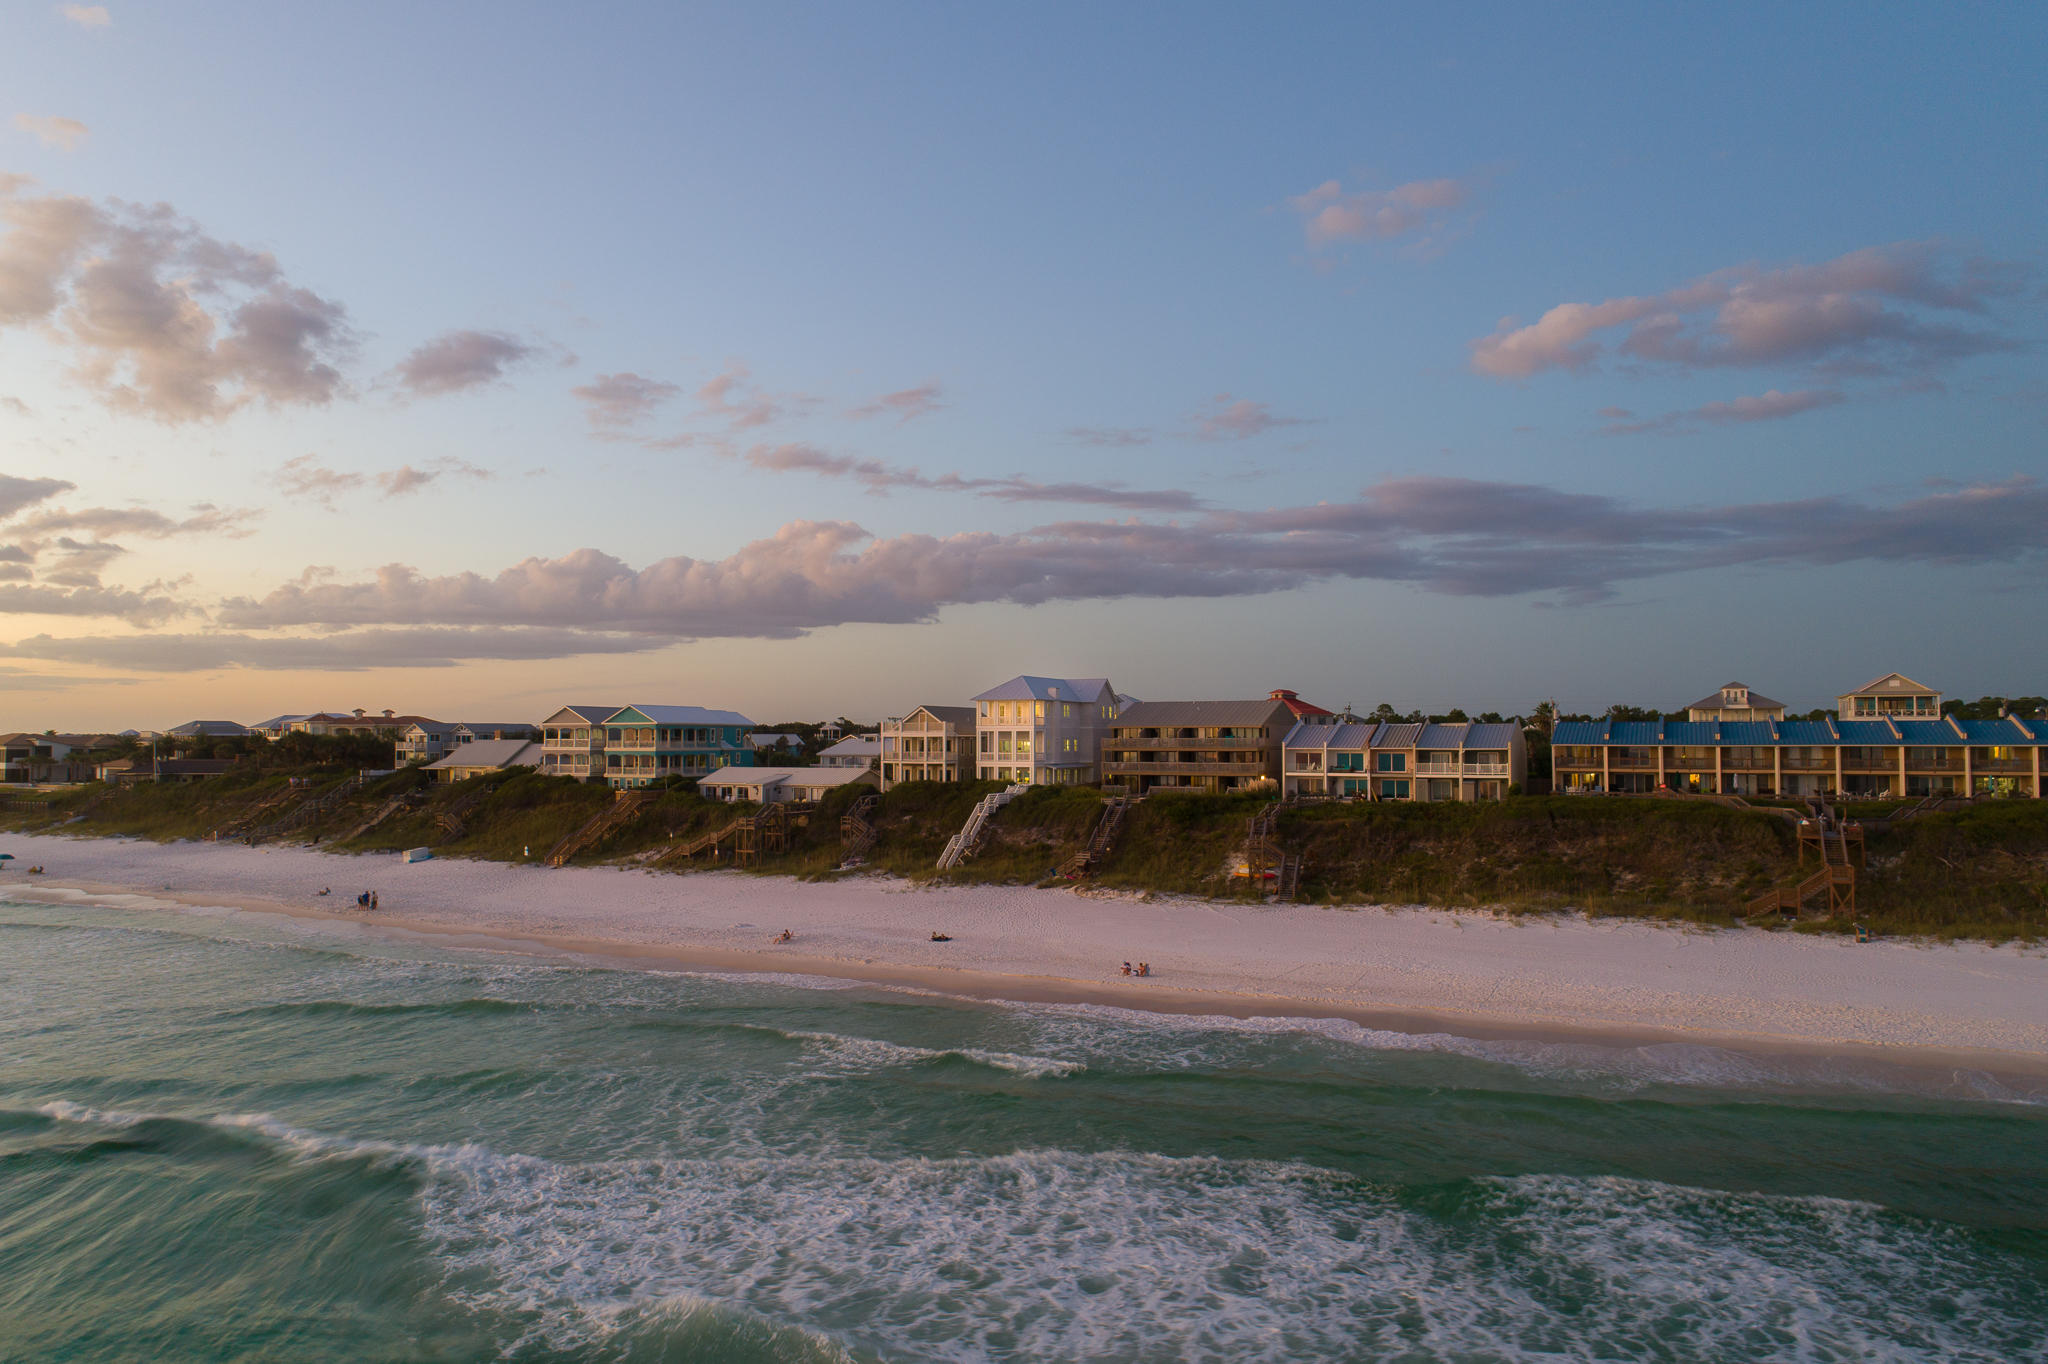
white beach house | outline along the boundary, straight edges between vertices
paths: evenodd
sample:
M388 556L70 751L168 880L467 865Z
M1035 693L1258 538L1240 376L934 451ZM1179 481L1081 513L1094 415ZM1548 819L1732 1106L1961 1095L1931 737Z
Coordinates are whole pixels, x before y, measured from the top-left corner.
M1021 675L976 696L977 766L979 779L1034 784L1089 784L1101 780L1100 745L1118 711L1119 699L1107 678L1066 679Z

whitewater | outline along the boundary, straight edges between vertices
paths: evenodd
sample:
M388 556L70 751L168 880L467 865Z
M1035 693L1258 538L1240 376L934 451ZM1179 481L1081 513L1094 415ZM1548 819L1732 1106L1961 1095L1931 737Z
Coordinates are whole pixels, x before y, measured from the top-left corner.
M334 935L238 910L143 911L114 896L57 903L0 897L0 1360L1925 1360L2048 1360L2048 1107L2037 1085L1964 1070L1891 1069L1706 1045L1563 1042L1385 1031L1338 1019L1186 1017L1081 1003L1002 1003L840 980L601 967L435 943Z

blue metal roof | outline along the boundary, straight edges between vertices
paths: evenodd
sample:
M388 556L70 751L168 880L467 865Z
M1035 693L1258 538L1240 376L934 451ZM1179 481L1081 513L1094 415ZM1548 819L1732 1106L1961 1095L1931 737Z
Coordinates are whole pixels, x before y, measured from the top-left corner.
M1902 742L1889 724L1880 720L1836 720L1835 725L1843 744L1866 746L1895 746Z
M1840 741L1834 729L1832 720L1814 721L1783 721L1776 724L1779 743L1792 746L1833 746Z
M1611 744L1637 746L1654 746L1664 741L1662 737L1666 724L1661 721L1616 721L1611 723Z
M1519 729L1517 725L1510 723L1483 723L1475 722L1468 728L1465 738L1465 747L1491 750L1510 748Z
M1919 720L1900 720L1894 722L1906 744L1917 746L1949 746L1962 744L1963 738L1947 721Z
M1751 721L1747 722L1719 722L1720 744L1745 747L1774 746L1779 742L1775 727L1771 722Z
M1607 721L1568 721L1555 724L1551 737L1552 746L1576 746L1599 745L1608 742Z

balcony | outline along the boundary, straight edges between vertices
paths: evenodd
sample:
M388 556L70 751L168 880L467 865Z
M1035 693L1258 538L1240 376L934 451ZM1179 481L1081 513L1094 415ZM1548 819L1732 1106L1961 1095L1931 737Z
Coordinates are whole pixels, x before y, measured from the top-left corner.
M1612 770L1621 771L1656 771L1658 764L1656 758L1648 756L1616 756L1610 756L1607 766Z
M1835 769L1835 761L1832 755L1820 757L1804 757L1787 754L1780 759L1782 770L1789 772L1809 772L1832 773Z
M1468 763L1460 770L1460 775L1467 777L1506 777L1510 775L1510 766L1505 763Z
M2030 758L1998 758L1974 757L1972 761L1972 774L2031 774L2034 766Z
M1162 735L1155 737L1140 731L1113 731L1109 741L1122 745L1141 746L1148 750L1169 750L1192 749L1197 750L1279 748L1279 738L1205 738Z
M1268 774L1262 764L1235 762L1144 761L1108 761L1104 763L1105 776L1207 776L1255 778Z

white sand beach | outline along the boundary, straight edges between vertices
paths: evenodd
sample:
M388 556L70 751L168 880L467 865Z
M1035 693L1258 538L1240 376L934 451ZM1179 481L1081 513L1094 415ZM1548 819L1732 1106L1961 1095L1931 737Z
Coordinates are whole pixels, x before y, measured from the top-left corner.
M2037 1070L2048 1064L2048 953L2038 949L1828 938L1753 930L1717 930L1565 915L1515 918L1421 908L1248 906L1008 887L921 889L882 875L818 884L732 872L677 875L613 868L551 869L452 859L407 865L394 856L341 856L300 848L13 836L0 841L18 859L0 882L16 894L72 889L140 891L163 901L325 918L350 932L457 934L456 940L547 953L568 952L637 964L836 976L992 998L1083 1001L1191 1013L1337 1016L1408 1031L1454 1030L1477 1035L1613 1034L1881 1053L1940 1052L1968 1061ZM379 913L357 911L353 896L369 888L380 893ZM1150 962L1151 979L1121 977L1124 960ZM19 869L40 862L48 872L32 878ZM794 942L770 943L785 928Z

